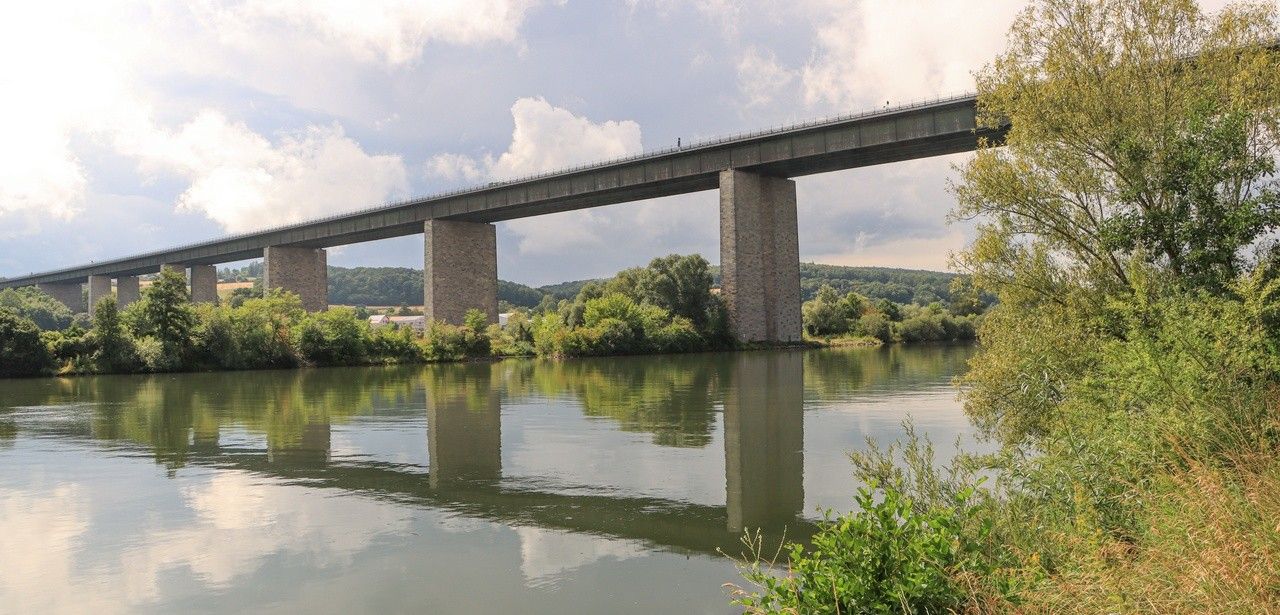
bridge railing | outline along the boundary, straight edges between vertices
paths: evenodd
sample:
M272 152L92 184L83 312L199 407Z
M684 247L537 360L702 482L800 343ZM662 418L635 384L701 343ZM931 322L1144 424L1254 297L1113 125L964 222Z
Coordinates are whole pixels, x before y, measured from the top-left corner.
M973 98L975 93L966 92L932 98L915 100L902 104L847 114L829 116L752 131L714 137L693 142L688 145L666 147L548 171L492 181L481 185L472 185L422 196L389 201L376 205L334 214L301 222L292 222L178 245L121 258L91 264L101 265L154 257L168 253L298 228L383 211L422 204L462 195L476 193L513 184L553 178L667 155L717 147L725 144L788 132L895 114L925 107L945 105ZM57 275L86 268L84 265L12 277L9 280L29 277Z

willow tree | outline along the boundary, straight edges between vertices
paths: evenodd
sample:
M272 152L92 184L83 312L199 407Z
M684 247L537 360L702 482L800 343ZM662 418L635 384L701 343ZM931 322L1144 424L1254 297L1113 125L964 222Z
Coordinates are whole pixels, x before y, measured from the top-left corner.
M1234 4L1215 14L1205 14L1193 0L1036 0L1013 22L1006 51L976 75L980 124L1008 128L1003 144L987 143L960 170L955 217L979 221L979 238L957 261L982 289L996 293L1002 303L983 328L987 349L975 360L968 405L975 418L1008 442L1038 434L1071 380L1093 361L1085 350L1101 339L1122 334L1107 315L1119 303L1154 286L1198 293L1228 294L1235 279L1276 250L1269 237L1280 225L1280 204L1275 175L1280 119L1280 56L1277 52L1277 14L1274 4Z

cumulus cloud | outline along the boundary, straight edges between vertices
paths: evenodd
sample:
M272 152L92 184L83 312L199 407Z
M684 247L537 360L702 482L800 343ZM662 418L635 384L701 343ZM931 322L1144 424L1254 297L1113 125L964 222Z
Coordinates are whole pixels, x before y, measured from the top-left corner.
M519 98L510 109L515 125L510 145L506 151L496 157L490 154L477 158L451 153L434 156L427 162L426 170L429 175L450 179L463 179L474 181L483 178L491 180L511 178L558 170L580 164L610 159L642 152L640 127L635 121L608 121L597 123L549 103L544 98Z
M972 72L991 60L1004 46L1004 35L1025 0L991 0L977 3L963 0L903 0L899 2L847 2L839 0L814 0L815 40L813 59L803 69L804 90L807 103L826 103L847 109L887 101L897 103L973 89Z
M303 130L283 133L275 144L240 123L233 123L216 111L206 110L174 133L156 129L121 148L138 157L143 171L173 173L189 181L189 186L176 200L179 210L202 213L231 232L242 232L276 224L297 222L339 212L375 205L392 197L407 194L408 184L404 164L399 155L369 155L337 125L312 126Z
M750 47L744 54L737 65L737 71L739 90L743 94L746 106L751 107L766 105L774 101L775 97L795 79L796 71L788 68L779 63L775 54L771 51Z
M198 15L217 28L223 41L238 45L254 46L280 30L316 37L341 46L362 59L395 65L407 63L418 57L429 42L436 41L453 44L508 43L515 41L528 12L545 2L541 0L433 0L426 2L403 0L367 0L355 3L338 0L319 0L304 2L285 0L244 0L230 5L208 2L198 5Z
M407 192L408 183L400 156L369 154L336 123L312 122L265 136L230 118L218 103L196 103L162 93L155 78L177 76L199 82L226 81L300 100L328 100L316 90L330 80L316 77L316 68L335 61L376 63L392 67L413 63L431 43L462 45L517 42L528 13L548 0L376 0L370 2L247 0L226 4L202 0L181 5L127 0L114 3L33 3L5 6L0 32L0 77L7 89L0 104L0 233L1 237L38 232L46 220L70 220L98 197L94 173L83 163L85 147L106 148L100 154L135 157L145 174L180 178L188 182L174 201L177 210L203 213L233 232L372 205ZM152 116L178 120L174 131L152 120Z

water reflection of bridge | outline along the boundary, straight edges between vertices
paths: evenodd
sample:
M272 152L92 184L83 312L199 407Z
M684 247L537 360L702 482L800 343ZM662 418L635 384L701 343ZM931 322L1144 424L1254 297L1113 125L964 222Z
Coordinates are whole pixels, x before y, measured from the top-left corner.
M107 377L70 380L38 387L29 405L65 403L69 397L98 402L81 420L28 426L59 437L111 442L112 448L141 448L175 469L190 464L236 469L306 485L447 510L459 514L516 525L528 525L632 539L699 552L738 552L741 529L762 526L774 534L803 539L814 527L801 517L804 499L803 411L806 368L833 371L810 380L836 380L837 373L853 375L849 364L814 363L815 353L773 352L582 362L513 362L409 368L189 375L178 377ZM726 504L715 506L576 485L554 485L502 474L502 405L539 397L561 397L569 390L587 415L614 419L623 430L652 433L655 444L706 447L718 413L723 414ZM419 417L426 408L429 466L386 463L332 455L332 427L376 411L381 417ZM225 435L228 425L266 434L266 446L247 446Z

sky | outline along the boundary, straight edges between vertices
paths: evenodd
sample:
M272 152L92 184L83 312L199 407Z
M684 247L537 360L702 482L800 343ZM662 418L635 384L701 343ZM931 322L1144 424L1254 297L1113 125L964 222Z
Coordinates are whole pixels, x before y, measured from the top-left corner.
M102 260L343 212L412 197L735 133L971 91L974 72L995 57L1021 0L377 0L102 1L7 3L0 10L0 249L0 277ZM946 222L954 201L947 186L968 153L798 178L800 253L805 262L942 269L973 233L972 226ZM699 253L718 263L718 196L712 191L498 223L498 276L532 285L603 276L669 253ZM413 236L329 249L329 263L342 266L422 266L422 237Z

